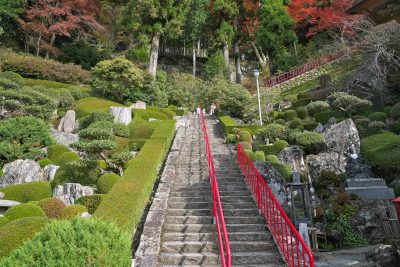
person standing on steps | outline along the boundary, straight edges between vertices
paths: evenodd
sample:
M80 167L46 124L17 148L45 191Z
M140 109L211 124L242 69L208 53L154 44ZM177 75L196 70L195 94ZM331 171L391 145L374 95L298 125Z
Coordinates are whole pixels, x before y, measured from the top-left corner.
M216 107L215 103L213 102L210 108L210 115L214 115Z

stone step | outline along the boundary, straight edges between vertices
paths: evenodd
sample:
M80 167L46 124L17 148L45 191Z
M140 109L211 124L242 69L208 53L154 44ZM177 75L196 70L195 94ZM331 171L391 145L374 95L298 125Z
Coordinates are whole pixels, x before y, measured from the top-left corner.
M219 253L219 246L218 242L206 241L183 241L185 242L177 241L163 241L161 248L161 252L168 253L202 253L206 252ZM231 252L245 252L246 250L250 250L256 252L261 252L270 250L274 249L274 245L270 242L266 241L231 241L230 244Z
M375 178L367 178L365 179L347 179L346 181L347 187L377 187L381 186L382 187L386 187L386 183L383 179Z
M211 216L173 216L167 215L165 219L166 223L185 224L208 224L213 222L213 217ZM225 223L228 224L262 224L265 222L263 218L257 216L247 217L238 217L226 216L225 214Z
M210 202L188 202L190 203L182 202L169 202L168 204L168 208L177 209L204 209L211 208L212 206L211 200ZM222 206L223 210L228 209L244 209L255 208L257 204L249 202L244 202L246 203L222 203Z
M395 196L392 188L382 187L347 187L349 188L345 188L345 191L350 194L355 194L361 198L361 199L368 200L389 200L394 199Z
M211 188L211 186L210 185L202 184L195 184L188 187L186 185L182 184L174 184L172 191L182 192L183 191L191 191L206 190ZM248 190L246 186L245 188L245 185L240 186L232 185L220 185L219 188L220 193L224 191L246 191Z
M171 191L170 196L171 197L193 197L204 196L206 192L203 192L188 190L185 191L183 190L179 191ZM236 191L221 191L220 189L220 196L251 196L251 195L250 191L246 190Z
M182 242L187 241L213 241L217 242L217 233L164 233L162 238L166 241L178 241ZM231 241L273 241L272 237L270 233L265 231L259 232L246 232L232 233L228 233L228 239Z
M167 215L176 216L211 216L212 214L212 210L211 208L203 209L197 209L193 210L185 209L174 209L168 208L167 213ZM256 208L249 208L245 209L224 209L224 215L227 216L251 216L258 215L258 209Z
M208 176L204 178L200 179L189 179L191 178L185 179L176 179L174 185L177 185L181 187L185 186L192 187L193 185L202 186L207 186L210 184ZM232 178L218 179L217 177L217 182L219 186L219 188L225 186L244 186L243 180L242 179Z
M194 202L208 202L212 201L212 197L210 194L209 196L189 197L170 197L168 201L171 202L183 202L187 203ZM245 202L249 202L253 201L252 197L250 195L248 196L220 196L222 203L232 203Z
M191 233L212 233L216 231L216 226L213 224L173 224L165 223L164 226L164 231L167 232ZM262 231L266 231L266 226L262 224L226 224L227 231L231 233L236 232L241 232Z

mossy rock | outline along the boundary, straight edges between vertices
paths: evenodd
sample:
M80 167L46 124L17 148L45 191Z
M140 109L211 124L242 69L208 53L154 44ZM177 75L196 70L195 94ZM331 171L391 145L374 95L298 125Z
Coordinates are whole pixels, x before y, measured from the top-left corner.
M47 198L49 199L44 199L40 201L39 201L37 205L43 210L48 218L53 219L57 219L61 218L61 216L62 210L67 206L61 200L54 198Z
M74 205L68 206L64 209L63 210L61 214L61 218L64 219L70 220L76 217L76 216L80 216L83 213L88 211L86 207L82 205L76 204Z
M22 203L33 201L37 201L48 198L51 198L52 194L52 188L49 182L32 182L0 188L0 192L3 192L5 195L5 199L16 201Z
M99 193L103 194L107 194L118 180L119 180L120 176L114 173L106 173L99 178L97 182L97 186Z
M27 203L22 203L24 204L17 205L12 207L5 212L4 216L11 220L11 221L26 217L44 217L46 216L43 210L39 207L33 204Z

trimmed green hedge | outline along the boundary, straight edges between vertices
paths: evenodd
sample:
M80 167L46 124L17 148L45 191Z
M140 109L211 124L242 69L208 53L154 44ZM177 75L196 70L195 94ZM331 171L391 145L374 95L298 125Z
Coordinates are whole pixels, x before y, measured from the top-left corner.
M104 195L102 194L95 194L93 195L86 196L79 198L76 202L76 204L79 204L85 206L90 214L93 214L96 210L100 204Z
M43 228L48 221L45 217L26 217L12 221L0 228L0 258L6 257L14 250L21 246L22 244L30 239L38 232ZM0 266L23 266L21 265L7 265L0 261ZM36 248L30 252L34 252ZM34 266L33 264L28 266Z
M108 111L111 106L123 106L122 104L105 99L97 97L86 97L88 98L83 98L76 102L75 107L76 114L78 118L80 118L89 115L91 112L96 111Z
M274 141L273 145L266 145L262 146L262 149L266 156L267 155L277 155L285 148L289 147L289 143L284 140L279 140L275 142Z
M236 129L247 131L251 134L255 134L256 132L262 128L262 126L260 125L237 125L233 126L227 126L226 128L227 132L225 133L230 134L230 133L234 134L233 129L238 128Z
M44 217L46 216L44 211L39 207L33 204L28 203L24 203L12 207L5 212L4 216L8 218L11 221L27 217Z
M97 186L99 193L103 194L107 194L118 180L119 180L120 176L114 173L108 173L104 174L99 178L97 182Z
M167 139L152 139L147 141L137 156L130 161L129 165L124 174L112 188L108 194L104 196L103 200L94 214L94 216L110 222L114 222L123 228L126 232L131 233L139 221L144 207L148 200L166 153L167 147L166 148Z
M220 116L219 119L221 123L222 129L225 134L228 134L229 132L227 127L234 127L236 126L236 122L229 116Z
M9 223L11 220L6 217L2 216L1 218L0 216L0 228L5 225Z
M48 157L54 164L59 165L60 165L60 160L63 154L72 151L67 147L63 145L57 144L56 145L52 145L48 147L47 151L48 153Z
M16 250L7 258L0 262L0 266L8 267L23 266L37 267L46 266L111 266L126 267L131 266L131 240L129 236L114 225L103 222L99 220L78 218L71 221L53 221L43 228L42 231L31 240Z
M48 198L51 198L52 194L52 190L51 186L49 182L32 182L0 188L0 192L3 192L5 195L5 199L16 201L22 203L33 201L37 201Z
M165 139L166 141L166 147L168 147L169 148L171 144L175 134L175 121L173 120L163 120L165 121L154 122L156 125L155 129L153 133L150 137L150 139Z

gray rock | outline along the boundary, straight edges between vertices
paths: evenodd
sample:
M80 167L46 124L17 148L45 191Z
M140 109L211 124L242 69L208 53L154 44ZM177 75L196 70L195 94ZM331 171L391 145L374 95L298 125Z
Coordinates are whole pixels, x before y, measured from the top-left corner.
M87 212L83 212L80 216L82 218L87 218L87 219L92 217L92 215L91 214Z
M149 121L157 121L157 119L153 118L149 118Z
M20 204L19 202L8 200L1 200L0 198L0 216L2 216L8 209L12 207Z
M320 123L318 123L317 127L313 130L317 132L319 133L322 133L324 130L324 126Z
M131 108L123 107L110 107L109 112L113 115L114 119L114 122L119 123L124 123L122 124L128 125L132 120L132 113Z
M351 119L347 119L337 124L332 125L328 128L327 128L325 133L323 133L324 137L325 137L327 146L329 150L334 151L341 154L348 154L352 145L354 145L355 152L359 154L360 152L360 140L357 128L353 121Z
M136 103L132 104L130 108L133 109L146 109L147 107L146 108L146 103L141 101L137 101Z
M3 187L11 185L21 184L29 182L44 181L43 171L38 163L32 160L26 159L28 160L16 160L10 163L4 165L3 170L3 175L0 179L0 187Z
M329 171L334 173L338 175L344 174L346 171L346 167L347 161L346 157L336 152L332 151L333 152L324 152L317 155L310 155L306 157L306 163L308 167L309 173L312 181L317 181L320 177L321 171Z
M399 260L400 262L400 257L399 252L395 249L396 248L392 245L379 244L366 253L366 258L370 261L374 262L378 264L378 266L386 266L384 267L398 266Z
M296 146L291 146L284 149L279 153L278 157L281 162L293 166L293 171L299 172L307 170L306 169L306 167L303 156L303 152L301 148L299 146L295 145Z
M262 176L264 180L267 184L278 201L281 205L286 205L286 182L284 178L267 162L256 162L255 165L259 172Z
M75 111L71 110L68 110L63 118L62 118L58 127L58 131L69 133L72 133L76 128L77 130L76 117Z
M75 142L76 142L80 139L79 138L78 134L69 133L58 131L54 129L51 129L51 134L54 139L55 139L57 144L68 146Z
M95 189L88 186L82 186L81 184L75 183L66 183L68 184L59 185L54 188L53 193L53 198L57 198L61 200L67 205L71 205L75 203L75 201L81 197L85 196L92 195L95 193Z
M325 130L329 129L331 127L337 123L336 118L332 117L331 117L325 125Z
M44 169L44 176L47 181L52 181L54 178L57 171L60 167L61 166L53 165L47 165Z
M4 199L5 194L2 192L0 192L0 200Z

